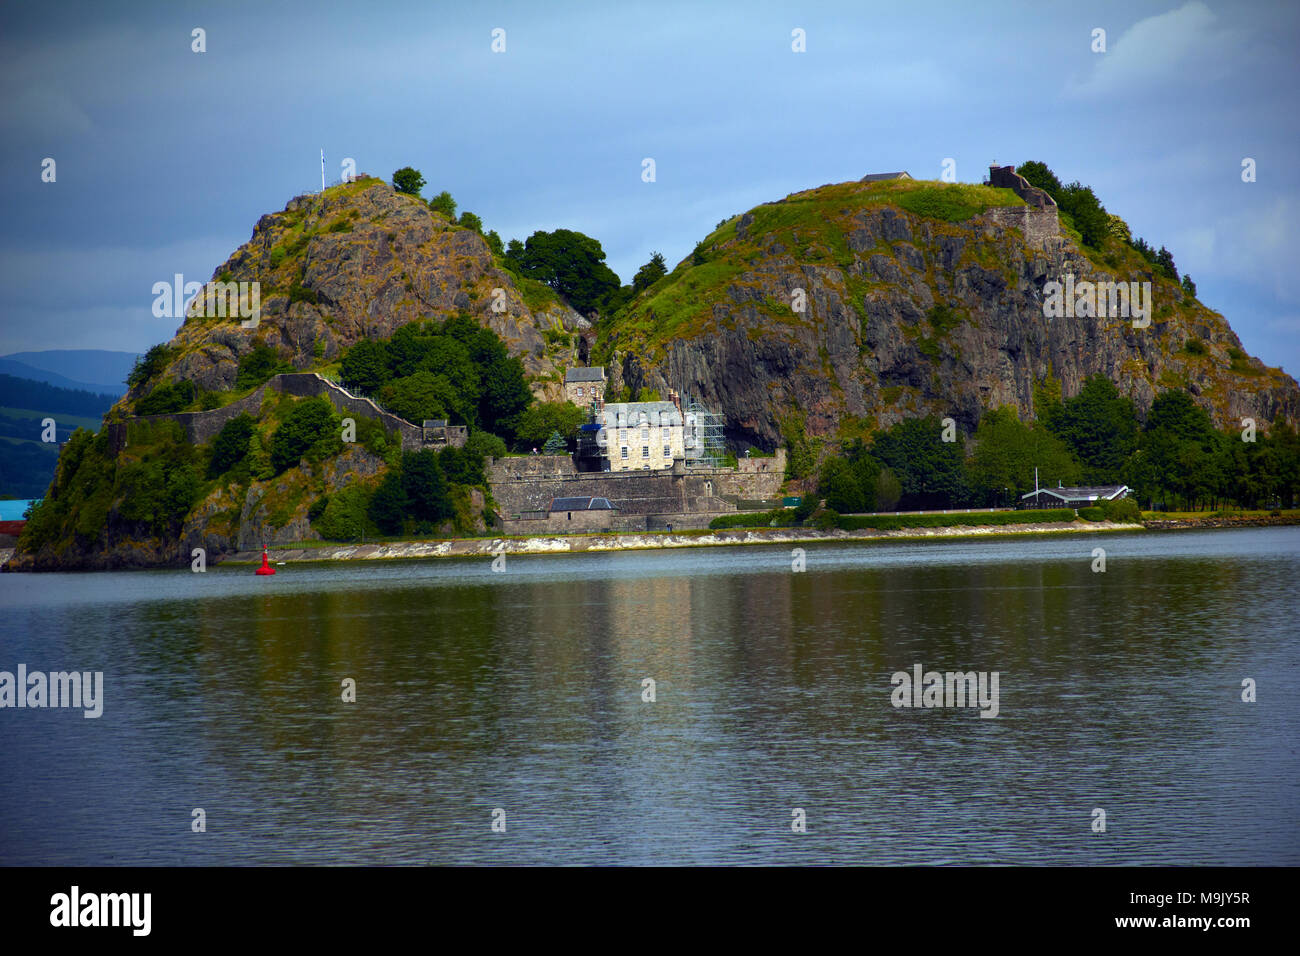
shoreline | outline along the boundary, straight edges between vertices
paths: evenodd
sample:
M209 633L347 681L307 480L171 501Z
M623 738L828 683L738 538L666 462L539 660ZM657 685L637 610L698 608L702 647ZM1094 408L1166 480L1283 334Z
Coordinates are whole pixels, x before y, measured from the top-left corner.
M1104 522L1076 522L904 529L892 531L864 530L856 531L793 528L731 529L685 534L654 532L566 535L540 535L528 538L450 539L356 545L268 549L269 560L274 563L318 563L361 560L404 560L428 558L491 557L502 552L507 555L606 553L622 551L849 542L873 542L984 538L1004 536L1136 532L1146 531L1143 525ZM260 565L261 551L240 551L223 558L220 565Z

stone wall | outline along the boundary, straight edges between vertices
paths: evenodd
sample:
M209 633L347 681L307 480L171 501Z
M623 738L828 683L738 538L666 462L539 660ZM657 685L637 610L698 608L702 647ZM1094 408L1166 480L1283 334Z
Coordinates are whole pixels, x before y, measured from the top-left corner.
M387 431L400 433L402 450L418 450L424 446L422 428L385 411L370 399L353 395L344 388L321 377L317 372L304 373L283 373L273 377L249 395L222 408L204 411L143 416L132 420L139 421L173 420L182 426L191 444L203 444L211 441L230 420L245 412L256 418L268 389L299 397L325 396L340 414L365 417L379 420ZM110 425L110 441L116 451L124 447L126 424Z

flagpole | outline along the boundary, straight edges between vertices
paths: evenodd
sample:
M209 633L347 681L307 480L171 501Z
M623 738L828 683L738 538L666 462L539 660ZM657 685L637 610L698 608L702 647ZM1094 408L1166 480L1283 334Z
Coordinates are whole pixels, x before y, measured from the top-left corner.
M325 189L325 160L323 146L321 149L321 173L322 193Z

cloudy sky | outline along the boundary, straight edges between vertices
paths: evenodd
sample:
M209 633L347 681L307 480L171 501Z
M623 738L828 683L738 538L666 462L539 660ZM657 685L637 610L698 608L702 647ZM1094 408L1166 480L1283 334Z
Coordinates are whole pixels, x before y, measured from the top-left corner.
M1278 2L928 3L490 3L392 2L62 3L55 1L0 10L0 164L7 186L0 232L0 352L53 348L143 349L172 335L179 322L152 316L152 285L178 274L202 281L250 234L258 217L319 186L322 146L329 180L339 179L343 159L384 178L408 163L425 173L427 196L444 189L506 239L564 226L598 238L625 283L655 249L675 264L722 218L799 189L895 168L938 179L944 158L956 159L958 180L979 182L991 162L1046 161L1064 181L1079 180L1196 280L1202 301L1225 314L1251 353L1300 375L1300 297L1290 252L1300 247L1297 163L1300 7ZM1242 182L1242 161L1255 159L1257 182ZM656 161L656 182L641 181L645 158ZM194 28L206 32L206 52L192 52ZM41 181L44 159L55 160L55 183ZM1106 52L1092 52L1096 28L1105 29ZM807 52L791 51L795 29L804 31ZM505 51L492 52L495 29L504 30Z

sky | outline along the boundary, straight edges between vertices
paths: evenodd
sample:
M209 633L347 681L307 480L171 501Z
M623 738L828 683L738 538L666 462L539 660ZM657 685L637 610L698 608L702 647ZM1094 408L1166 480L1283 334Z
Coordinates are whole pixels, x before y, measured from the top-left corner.
M506 240L541 229L572 228L598 239L625 284L655 250L675 265L723 218L801 189L904 168L917 178L939 179L945 159L955 160L958 181L981 182L990 163L1046 162L1063 182L1080 181L1195 280L1201 301L1225 315L1251 355L1300 375L1300 295L1289 254L1299 248L1300 4L1255 2L891 3L384 2L55 2L0 8L0 167L7 187L0 231L0 351L91 348L138 351L170 338L180 321L152 315L155 282L207 280L265 214L320 186L320 149L329 182L340 179L344 160L385 179L407 164L423 171L426 197L445 189ZM1254 160L1255 182L1242 181L1246 159ZM643 180L646 158L654 161L654 182ZM204 31L204 52L194 51L196 28Z

